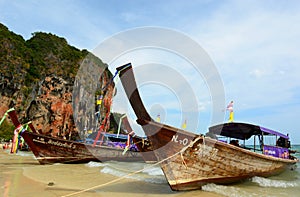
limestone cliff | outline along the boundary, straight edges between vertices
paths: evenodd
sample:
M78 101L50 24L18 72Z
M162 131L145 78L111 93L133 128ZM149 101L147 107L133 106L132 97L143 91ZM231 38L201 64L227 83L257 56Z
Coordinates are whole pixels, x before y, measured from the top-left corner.
M85 68L92 64L95 69L92 80L96 85L92 92L89 92L89 99L86 107L80 106L85 109L75 113L82 113L82 119L84 127L90 127L95 126L87 122L97 122L94 117L95 111L90 111L86 110L94 106L96 101L95 96L101 94L104 96L103 100L111 100L113 93L113 83L110 83L112 76L107 67L101 60L86 50L79 50L74 47L69 45L66 40L50 33L36 32L29 40L25 40L20 36L10 31L4 25L0 24L0 117L2 117L6 110L12 107L16 109L20 119L23 123L31 119L36 129L43 133L57 137L63 137L69 139L74 139L80 135L79 131L83 130L83 127L75 127L73 108L78 109L75 100L79 102L78 105L83 105L82 101L87 100L87 93L81 83L81 92L73 99L74 86L76 90L75 93L80 86L78 86L78 73L80 66ZM100 114L102 118L108 109L108 105L103 103ZM107 88L101 89L108 84ZM86 93L82 94L83 89Z

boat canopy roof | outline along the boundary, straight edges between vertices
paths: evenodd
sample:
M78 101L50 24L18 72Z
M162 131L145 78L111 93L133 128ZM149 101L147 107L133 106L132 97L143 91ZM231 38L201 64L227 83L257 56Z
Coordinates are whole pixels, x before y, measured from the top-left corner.
M289 138L288 136L276 131L252 124L244 123L230 122L232 123L226 123L213 126L209 128L209 134L219 135L238 139L246 140L250 138L251 136L256 135L276 135L282 137L286 139L290 139Z

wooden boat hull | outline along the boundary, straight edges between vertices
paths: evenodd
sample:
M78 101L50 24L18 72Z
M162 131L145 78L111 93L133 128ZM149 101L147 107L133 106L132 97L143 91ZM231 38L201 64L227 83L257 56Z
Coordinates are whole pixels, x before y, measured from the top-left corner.
M93 147L93 145L81 143L78 142L59 139L26 131L21 134L24 139L32 151L36 158L40 164L61 163L84 163L92 161L100 161L102 162L111 160L120 161L143 161L142 155L138 152L128 151L123 155L123 149L113 148L115 147L99 146L97 145Z
M267 177L278 174L287 169L293 169L298 161L277 158L260 154L206 137L196 135L192 138L181 130L177 130L172 137L164 135L170 133L165 130L171 128L150 122L146 127L150 130L154 130L161 129L154 138L163 139L170 139L169 143L159 147L154 151L160 162L165 158L169 158L167 160L161 163L161 167L170 185L173 190L188 190L201 188L201 186L208 183L227 184L232 183L252 177L257 176Z
M198 189L205 184L210 183L227 184L246 179L251 177L258 176L268 177L280 173L286 169L291 168L297 163L297 160L284 159L272 157L249 151L245 149L221 142L211 138L198 135L189 132L156 122L150 117L143 104L138 91L132 69L130 64L117 68L120 72L120 77L127 96L138 118L137 122L141 125L145 133L150 141L157 160L160 164L169 184L173 190L185 190Z
M94 146L91 144L87 144L79 142L67 140L39 134L32 128L34 132L22 131L21 135L24 139L40 164L63 163L84 163L92 161L110 161L108 160L133 162L138 161L144 161L142 156L140 152L132 151L126 151L125 155L123 152L124 150L120 148L105 146ZM9 114L15 126L18 127L20 124L17 118L15 111L9 112Z
M133 141L134 143L137 147L141 153L143 158L146 163L153 163L157 162L156 156L155 155L153 151L153 149L149 140L141 139L143 138L133 137Z

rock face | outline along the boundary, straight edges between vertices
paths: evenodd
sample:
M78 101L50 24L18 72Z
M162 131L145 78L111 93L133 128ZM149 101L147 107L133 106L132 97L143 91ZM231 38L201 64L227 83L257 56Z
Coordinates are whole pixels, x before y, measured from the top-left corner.
M111 107L112 98L114 94L114 84L112 81L112 76L105 67L99 67L99 66L92 56L87 56L83 61L77 73L73 88L73 109L74 121L77 129L81 138L89 132L89 133L98 131L102 123L106 122L105 126L109 126L110 107ZM110 128L106 128L107 131Z
M48 76L41 83L39 91L35 99L30 104L26 112L26 119L32 120L33 124L37 130L41 133L55 137L59 137L71 140L77 139L84 136L86 131L90 130L94 131L98 130L102 121L109 112L114 89L114 84L110 82L111 78L107 70L103 68L104 71L99 79L95 79L96 88L89 95L87 89L82 84L78 85L78 81L72 83L54 75ZM104 92L102 90L103 100L99 110L100 112L98 116L95 116L96 100L96 91L107 85ZM74 115L76 116L75 121L74 120Z
M0 119L9 108L14 107L22 123L25 123L31 120L38 131L47 135L69 139L74 139L81 135L82 130L86 127L89 129L96 129L96 126L91 123L101 122L106 113L109 109L108 101L112 98L114 86L111 82L112 75L106 65L98 58L86 50L80 50L68 44L66 40L50 33L46 33L38 32L33 34L33 37L26 41L20 36L8 30L9 29L0 23ZM100 111L99 116L95 119L96 96L103 95L103 104L99 107ZM76 73L81 72L81 67L86 70L86 75L81 76ZM93 87L92 91L88 88L91 84ZM105 89L102 88L107 85Z
M12 75L8 75L0 74L0 89L1 93L0 98L0 117L2 117L7 110L12 107L14 107L19 110L19 112L20 116L24 117L25 115L24 107L23 105L30 96L26 98L25 94L21 91L27 89L21 86L23 85L19 82L23 80L22 79L18 80L17 78Z
M55 137L57 136L62 137L71 136L72 132L75 130L73 118L72 101L72 88L73 84L69 83L62 78L53 75L51 76L47 76L42 82L37 96L30 104L27 110L27 118L33 121L33 124L39 132Z

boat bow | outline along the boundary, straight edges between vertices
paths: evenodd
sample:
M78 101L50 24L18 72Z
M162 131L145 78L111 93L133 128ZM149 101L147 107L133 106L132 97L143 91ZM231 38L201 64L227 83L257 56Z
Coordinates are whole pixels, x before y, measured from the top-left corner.
M246 179L255 176L263 176L265 177L280 173L298 161L287 159L277 158L257 153L210 138L199 135L177 128L156 122L152 119L145 108L137 88L136 82L131 64L130 63L117 68L120 74L121 81L131 105L137 117L137 122L141 125L151 144L156 157L167 179L169 184L173 190L182 190L199 189L203 184L212 183L227 184Z

